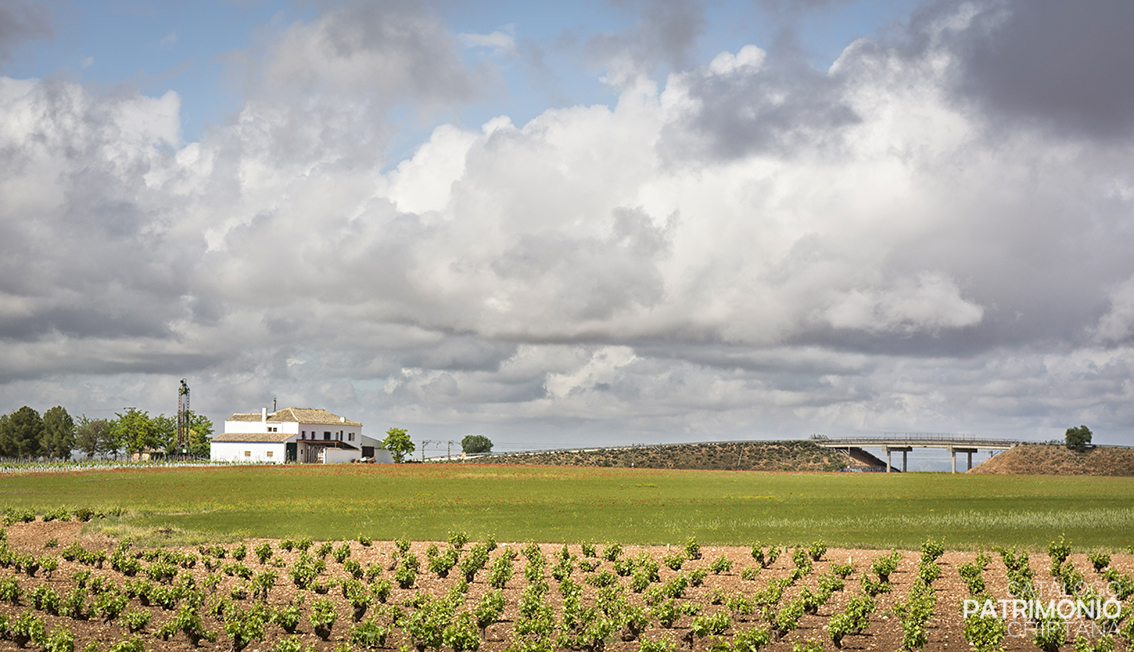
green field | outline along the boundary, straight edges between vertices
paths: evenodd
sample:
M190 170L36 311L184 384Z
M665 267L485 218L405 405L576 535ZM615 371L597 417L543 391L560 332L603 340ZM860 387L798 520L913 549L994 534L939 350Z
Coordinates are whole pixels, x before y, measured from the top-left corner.
M1040 549L1062 533L1077 546L1122 549L1134 543L1134 478L919 474L775 474L748 472L452 465L313 466L144 469L8 475L0 479L5 506L46 510L61 507L122 507L129 511L113 527L170 529L191 535L283 538L306 535L318 539L350 539L362 533L380 539L440 540L451 531L464 530L475 538L494 533L499 541L681 543L694 536L703 544L801 543L823 538L833 546L914 548L928 537L944 538L947 548L983 548L1000 545Z

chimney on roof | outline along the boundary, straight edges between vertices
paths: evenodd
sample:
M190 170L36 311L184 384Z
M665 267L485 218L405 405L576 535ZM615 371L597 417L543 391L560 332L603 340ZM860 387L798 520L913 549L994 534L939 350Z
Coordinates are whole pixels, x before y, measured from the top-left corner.
M276 399L277 398L273 397L273 413L277 412L277 406Z
M263 409L262 407L262 422L266 424L267 418L267 411L265 406Z

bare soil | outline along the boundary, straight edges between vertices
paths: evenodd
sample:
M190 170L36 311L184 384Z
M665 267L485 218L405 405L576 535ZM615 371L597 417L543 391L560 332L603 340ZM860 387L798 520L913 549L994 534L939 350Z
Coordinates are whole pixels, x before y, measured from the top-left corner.
M828 549L811 572L784 593L785 603L806 586L815 591L818 576L829 571L831 563L853 562L857 570L815 615L803 615L798 628L764 649L790 652L795 644L815 639L827 650L836 650L824 628L832 615L841 611L850 598L861 593L859 575L870 570L871 561L889 551ZM785 551L773 566L760 571L753 580L741 579L743 569L756 566L748 548L703 547L701 560L685 562L682 572L708 566L721 555L732 561L732 570L718 575L710 572L701 587L689 588L684 599L701 605L707 615L727 608L710 604L713 593L753 595L772 579L788 576L793 568L790 551ZM928 651L971 650L963 637L962 602L969 595L956 567L976 557L976 553L949 551L939 561L943 573L933 584L938 600L929 624ZM892 593L881 594L869 628L862 634L843 639L842 650L899 650L903 631L894 612L894 603L904 600L916 575L920 552L906 551L892 580ZM79 522L36 522L8 527L8 543L15 552L54 555L76 539L88 550L111 550L116 543L106 538L82 535ZM149 609L153 617L141 635L148 650L232 650L232 643L218 617L202 614L206 628L219 634L215 643L204 641L196 648L183 633L163 642L151 633L177 613L155 606L145 607L134 598L127 609ZM45 583L62 596L75 587L71 574L89 567L60 559L60 567L47 578L42 570L30 577L11 568L0 570L0 578L17 577L24 594L19 604L0 603L0 614L12 618L33 609L30 592ZM49 631L65 625L76 635L75 650L82 650L91 640L100 642L102 651L130 635L122 624L97 620L75 620L38 611ZM516 574L504 590L507 605L501 621L488 627L481 649L492 652L508 649L522 589L526 586L522 571L526 562L522 556L516 559ZM351 608L336 589L327 594L337 602L339 616L327 641L316 636L305 616L297 631L305 645L317 650L331 650L349 638L352 624ZM457 571L441 580L423 568L428 542L415 542L411 549L424 562L416 585L410 589L395 588L387 604L398 604L420 591L439 597L458 582ZM662 628L655 619L641 638L671 638L679 649L707 651L711 640L691 637L689 616L682 616L672 629ZM280 550L278 541L270 540L274 556L285 561L277 584L269 594L268 604L285 606L297 593L286 572L299 553ZM374 562L388 569L394 545L387 541L365 546L354 540L350 556L365 566ZM996 554L984 575L993 599L1009 598L1005 567ZM270 624L265 626L265 638L246 647L249 652L266 652L287 636L280 626ZM758 611L751 615L734 615L725 640L738 631L767 624ZM1038 583L1046 592L1052 582L1047 555L1033 554L1031 561ZM1082 551L1070 558L1088 582L1104 584ZM470 585L466 608L470 608L489 587L486 582L487 570L482 570ZM604 648L612 652L637 652L641 640L622 641L615 635ZM1124 574L1134 572L1134 554L1113 554L1111 565ZM1008 637L1003 644L1007 650L1037 650L1030 637ZM636 555L645 550L660 562L668 548L627 546L622 555ZM106 565L91 572L122 585L128 579ZM249 556L242 562L256 572L263 568L250 550L264 540L248 540ZM347 577L340 564L327 557L327 577L337 579ZM385 644L389 650L411 642L396 628ZM576 569L571 578L585 587L584 601L593 600L594 589L584 583L582 570ZM225 576L216 594L227 595L242 579ZM558 582L548 576L550 603L559 608ZM200 562L190 571L200 585L208 573ZM548 559L562 547L547 543L540 548ZM678 574L661 564L662 583ZM0 650L17 649L11 640L0 640ZM630 602L640 604L642 596L626 589ZM1116 650L1130 650L1127 640L1120 640ZM569 552L582 557L580 546L570 545ZM610 570L611 563L604 560L597 570ZM1059 650L1069 652L1075 648L1071 641ZM53 539L56 547L44 548Z
M974 474L1057 475L1134 476L1134 449L1118 448L1096 448L1081 452L1069 450L1064 445L1024 444L998 454L967 472Z

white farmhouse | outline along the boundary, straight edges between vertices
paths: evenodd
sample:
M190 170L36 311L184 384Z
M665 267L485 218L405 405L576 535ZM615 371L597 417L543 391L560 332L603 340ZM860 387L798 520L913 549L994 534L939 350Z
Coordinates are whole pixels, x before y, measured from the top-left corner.
M374 459L378 462L393 462L390 454L381 447L381 442L363 434L363 424L320 409L300 408L287 408L270 413L265 408L259 413L236 413L225 421L225 431L211 439L211 460L217 461L260 463L336 463L356 461L363 458Z

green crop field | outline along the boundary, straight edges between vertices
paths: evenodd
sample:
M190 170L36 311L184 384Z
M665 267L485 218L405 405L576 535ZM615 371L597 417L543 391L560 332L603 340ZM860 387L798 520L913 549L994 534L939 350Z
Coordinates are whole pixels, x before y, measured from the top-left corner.
M928 537L943 538L950 549L973 549L1001 545L1040 549L1062 533L1081 546L1123 549L1134 543L1134 479L1099 477L980 476L940 474L775 474L744 472L452 465L311 465L109 470L74 473L13 474L0 478L0 487L6 507L45 510L61 507L123 507L127 514L109 524L124 531L173 530L179 539L229 537L348 539L364 534L380 539L442 540L451 531L464 530L475 538L494 533L499 541L680 543L694 536L703 544L796 544L822 539L837 547L915 548Z

